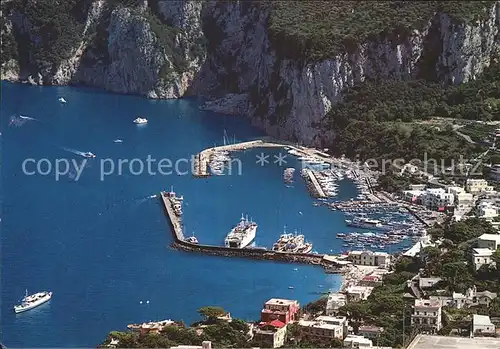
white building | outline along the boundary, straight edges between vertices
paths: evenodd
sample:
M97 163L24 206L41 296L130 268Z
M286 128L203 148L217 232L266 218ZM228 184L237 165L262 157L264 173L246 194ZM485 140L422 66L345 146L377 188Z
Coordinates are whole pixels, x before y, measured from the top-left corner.
M473 335L484 334L495 334L496 329L494 324L493 324L488 316L474 314L473 317L472 325L472 329Z
M500 234L482 234L478 239L478 247L481 248L488 248L494 250L498 249L500 246Z
M452 297L452 302L450 305L458 308L476 306L480 305L484 306L489 307L492 301L497 298L497 294L486 290L486 291L477 292L476 285L466 290L465 294L453 292Z
M369 297L372 292L374 287L364 286L349 286L345 291L347 295L348 301L358 301L365 300Z
M383 252L361 251L350 251L348 255L348 260L357 265L376 266L381 266L385 268L389 268L391 260L391 255L387 253Z
M434 210L439 209L443 209L448 206L454 205L454 194L446 192L446 190L442 188L430 188L426 189L421 199L423 205L428 208Z
M402 191L402 196L403 200L410 202L418 202L421 198L425 191L423 190L404 190L406 191Z
M485 191L491 191L493 188L489 186L487 181L483 179L468 179L466 183L466 187L467 191L474 194Z
M343 326L331 324L314 320L312 321L303 320L299 320L298 325L301 327L303 332L306 336L322 338L326 339L331 340L335 338L342 340L344 331L343 330Z
M254 329L253 339L258 342L264 344L269 347L276 348L280 347L284 345L287 331L287 325L278 320L275 320L268 323L260 326Z
M483 218L489 220L491 220L499 215L499 208L491 202L485 201L479 203L478 208L478 216L479 218Z
M347 348L372 348L373 346L373 341L369 339L362 336L356 335L348 335L344 340L344 347Z
M169 349L211 349L211 342L209 341L203 341L202 344L202 346L184 345L174 346L176 347L172 347Z
M331 316L336 314L341 307L345 306L346 302L346 295L341 293L330 293L328 297L326 308L326 315Z
M448 192L454 195L454 199L455 207L463 209L469 207L471 207L474 203L474 199L473 194L469 193L466 192L464 188L460 187L448 187Z
M475 269L475 270L479 270L483 265L491 265L492 263L492 258L493 250L492 250L488 248L475 248L474 247L472 256Z
M415 302L413 308L413 313L411 316L411 324L417 326L424 326L430 328L436 332L440 330L442 326L441 317L441 310L442 306L440 301L436 300L415 299Z

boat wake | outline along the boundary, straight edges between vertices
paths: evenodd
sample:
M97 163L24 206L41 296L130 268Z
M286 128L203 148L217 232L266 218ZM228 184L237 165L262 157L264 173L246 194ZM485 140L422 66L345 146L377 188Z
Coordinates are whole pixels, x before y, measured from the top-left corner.
M62 147L60 148L66 151L83 157L87 158L91 157L88 155L91 153L87 152L83 152L75 149L64 147Z
M24 125L25 124L30 121L38 121L40 120L31 117L19 114L20 115L12 114L9 118L9 126L19 127Z

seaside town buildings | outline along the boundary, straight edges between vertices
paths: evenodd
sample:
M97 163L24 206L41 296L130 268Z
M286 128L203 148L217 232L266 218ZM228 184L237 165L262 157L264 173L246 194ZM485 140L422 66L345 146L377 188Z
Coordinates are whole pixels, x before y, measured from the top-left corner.
M142 335L149 334L157 334L162 331L164 327L175 325L176 323L172 320L162 320L162 321L142 323L143 324L130 324L126 327L130 330L138 332Z
M331 340L335 338L343 340L347 332L348 322L346 317L320 316L312 320L299 320L298 324L302 329L304 334L309 337L314 337Z
M300 304L295 300L272 298L265 303L261 312L261 320L258 326L254 330L254 339L270 346L274 348L281 347L284 343L286 336L287 324L298 319L298 315L300 310Z
M347 298L345 294L341 293L330 293L328 297L326 308L326 315L331 316L336 315L341 307L345 306L347 302Z
M493 257L493 255L500 246L500 234L482 234L477 240L477 247L473 248L472 255L472 262L476 270L479 270L483 265L490 266L496 265Z
M489 316L473 314L472 327L472 333L474 336L479 335L495 335L496 331L496 327L495 326L491 321L490 317Z
M300 309L300 304L295 300L291 300L274 298L269 300L265 303L263 308L261 312L261 321L266 323L274 320L278 320L286 324L287 324L291 321L295 320L298 313Z
M375 266L379 266L385 268L389 268L391 260L391 255L385 252L360 251L350 251L348 255L348 260L352 262L352 263L356 265Z

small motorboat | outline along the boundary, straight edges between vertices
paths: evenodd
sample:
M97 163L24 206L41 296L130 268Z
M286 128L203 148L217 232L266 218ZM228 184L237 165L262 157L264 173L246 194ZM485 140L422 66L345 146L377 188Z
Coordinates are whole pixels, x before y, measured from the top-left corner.
M136 118L133 122L136 124L145 124L149 121L145 118L137 117L139 118Z
M185 240L186 242L194 244L198 244L198 242L197 238L193 235L194 236L189 237Z
M62 97L61 96L58 100L59 102L64 104L65 102L66 104L66 100Z
M124 141L120 139L116 139L115 138L114 143L121 143Z
M83 156L87 158L95 158L96 156L96 155L90 152L87 152L83 153Z
M288 289L294 289L294 287L292 286L288 286Z

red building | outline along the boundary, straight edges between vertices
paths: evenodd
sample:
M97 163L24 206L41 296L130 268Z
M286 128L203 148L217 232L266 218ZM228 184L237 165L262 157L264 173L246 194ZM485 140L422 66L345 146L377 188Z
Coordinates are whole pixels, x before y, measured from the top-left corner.
M269 323L275 320L278 320L283 323L286 324L291 321L294 321L300 309L300 304L296 300L278 299L273 298L266 302L261 312L261 321L265 323Z

